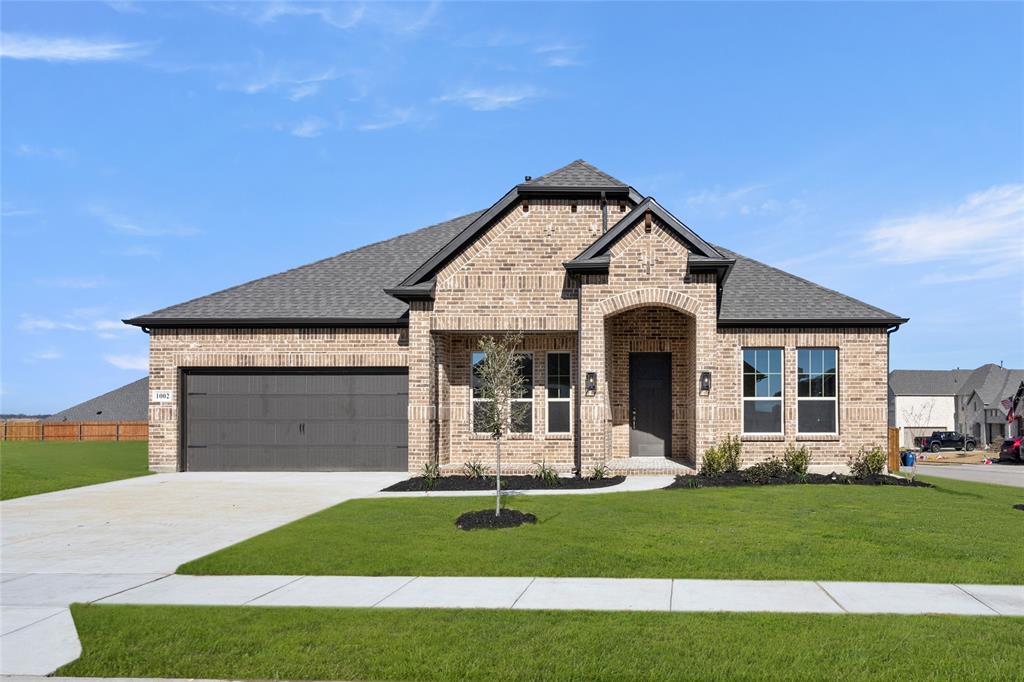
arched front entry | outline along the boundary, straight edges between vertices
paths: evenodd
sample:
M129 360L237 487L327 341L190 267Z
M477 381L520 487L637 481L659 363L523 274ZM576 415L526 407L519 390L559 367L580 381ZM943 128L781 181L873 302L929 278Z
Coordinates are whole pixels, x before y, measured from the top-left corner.
M663 457L693 466L695 462L696 326L694 317L671 307L647 304L630 307L605 317L605 369L608 382L612 458Z

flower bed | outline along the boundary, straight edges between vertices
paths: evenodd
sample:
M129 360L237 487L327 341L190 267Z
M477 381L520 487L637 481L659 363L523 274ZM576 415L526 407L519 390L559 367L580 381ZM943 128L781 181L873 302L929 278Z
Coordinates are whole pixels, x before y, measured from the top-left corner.
M922 481L889 475L879 474L857 477L833 472L829 474L819 474L809 473L802 476L788 472L780 475L762 476L752 474L747 470L727 472L716 476L709 476L702 474L686 476L679 476L666 488L697 488L800 484L823 485L845 484L850 485L884 485L914 487L934 487L930 484Z
M456 476L443 476L431 479L421 476L410 478L383 489L383 492L444 491L495 491L495 481L493 477L472 477L460 475ZM600 488L617 485L625 480L625 476L616 476L600 478L560 477L549 479L526 475L501 476L502 490L577 489Z

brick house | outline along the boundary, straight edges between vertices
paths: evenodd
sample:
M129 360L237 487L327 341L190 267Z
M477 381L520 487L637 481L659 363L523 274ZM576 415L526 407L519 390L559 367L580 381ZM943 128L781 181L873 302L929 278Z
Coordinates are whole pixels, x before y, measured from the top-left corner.
M493 443L474 429L473 368L481 335L521 330L529 389L518 399L532 418L503 448L503 462L512 470L529 470L540 460L566 473L605 464L614 472L693 472L705 450L731 433L743 438L745 465L781 453L788 444L806 444L818 465L842 464L862 447L886 443L888 338L905 319L707 242L652 198L584 162L580 161L518 185L487 209L129 320L150 334L150 463L152 470L420 470L429 461L454 474L469 460L493 463Z

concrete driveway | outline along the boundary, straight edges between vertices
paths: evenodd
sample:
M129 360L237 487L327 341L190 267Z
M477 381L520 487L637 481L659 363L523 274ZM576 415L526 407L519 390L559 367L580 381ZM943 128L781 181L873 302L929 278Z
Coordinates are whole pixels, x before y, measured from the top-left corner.
M0 502L0 674L46 674L79 655L80 648L67 605L75 601L94 601L172 574L178 565L349 499L369 496L407 476L399 473L222 473L196 472L148 476Z
M1024 465L997 464L987 465L957 464L935 465L923 464L916 467L916 473L920 476L933 476L943 478L949 478L966 481L997 484L1018 487L1024 487Z

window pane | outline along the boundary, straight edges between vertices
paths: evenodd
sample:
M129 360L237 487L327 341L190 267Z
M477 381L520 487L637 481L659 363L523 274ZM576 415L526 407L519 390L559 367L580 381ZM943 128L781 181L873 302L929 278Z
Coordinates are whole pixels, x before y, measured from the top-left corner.
M823 349L823 371L828 372L835 372L836 368L836 349Z
M487 414L488 403L483 401L473 401L473 432L482 432L486 431L485 427Z
M471 379L472 393L473 397L480 397L480 379L478 373L478 367L480 363L482 363L485 357L485 353L477 351L471 354Z
M798 397L808 397L810 393L810 379L809 375L802 374L798 376Z
M836 375L833 373L824 376L823 396L827 397L836 397Z
M756 367L757 371L764 373L768 372L770 368L769 349L758 349L756 353Z
M771 397L770 386L770 382L768 376L764 375L759 375L756 384L756 391L755 393L756 397Z
M570 398L570 355L566 353L549 353L547 357L547 394L549 398Z
M811 386L811 393L810 397L823 397L823 384L821 374L816 374L812 375Z
M527 398L532 396L533 382L533 357L529 354L521 354L522 361L520 365L520 373L524 381L524 388L520 395L513 397L522 397Z
M798 349L798 355L797 368L798 374L805 374L809 373L810 369L809 351L806 349Z
M548 402L548 431L551 433L568 433L570 430L570 404L568 401Z
M749 400L744 402L744 433L759 433L763 432L778 433L782 431L782 400Z
M743 353L744 371L746 373L750 373L754 371L755 357L755 351L752 349L744 349Z
M753 374L745 373L743 379L743 397L755 397L755 378Z
M802 433L832 433L836 432L835 415L835 400L804 400L799 402L798 409L798 431Z
M820 350L816 349L810 351L811 374L820 374L822 371L822 354Z
M773 373L770 377L769 385L770 389L770 397L782 397L782 379L781 374Z
M516 433L530 433L533 431L532 414L532 409L533 405L532 401L516 401L511 403L510 410L510 414L512 418L511 432Z

